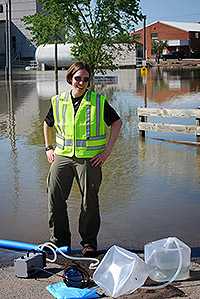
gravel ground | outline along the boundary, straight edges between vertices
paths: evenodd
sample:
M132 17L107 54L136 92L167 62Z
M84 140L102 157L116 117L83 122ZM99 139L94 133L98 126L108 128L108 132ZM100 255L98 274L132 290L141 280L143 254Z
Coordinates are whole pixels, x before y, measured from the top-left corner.
M13 264L14 259L12 254L7 256L6 262L0 258L0 299L9 299L13 298L24 299L52 299L53 297L47 290L46 288L49 284L57 282L63 279L55 274L63 274L64 262L62 259L58 261L58 264L48 263L45 269L53 273L53 275L43 272L38 273L37 277L25 279L16 277ZM151 290L137 289L134 293L127 296L122 296L119 298L136 299L156 299L177 298L200 299L200 259L197 259L192 262L192 265L190 273L190 277L187 281L175 282L167 287L163 288L164 289Z

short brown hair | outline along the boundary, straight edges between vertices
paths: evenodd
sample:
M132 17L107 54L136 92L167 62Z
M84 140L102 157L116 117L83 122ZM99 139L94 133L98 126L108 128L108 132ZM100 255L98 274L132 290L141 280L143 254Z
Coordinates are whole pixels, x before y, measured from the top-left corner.
M81 62L77 62L70 65L70 66L67 71L66 78L67 82L70 84L72 84L72 78L75 73L79 70L83 69L87 71L89 73L89 77L91 77L91 71L90 67L87 63Z

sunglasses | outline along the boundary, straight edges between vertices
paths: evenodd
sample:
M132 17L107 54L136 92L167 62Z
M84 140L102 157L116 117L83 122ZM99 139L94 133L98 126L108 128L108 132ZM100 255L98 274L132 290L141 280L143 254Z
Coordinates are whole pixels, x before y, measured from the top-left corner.
M86 83L89 82L89 77L85 77L77 76L73 78L78 82L84 81L82 82Z

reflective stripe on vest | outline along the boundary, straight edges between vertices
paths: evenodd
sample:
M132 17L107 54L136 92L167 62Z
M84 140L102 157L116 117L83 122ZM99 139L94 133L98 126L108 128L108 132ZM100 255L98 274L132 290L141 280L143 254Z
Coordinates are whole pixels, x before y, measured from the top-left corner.
M105 97L97 94L94 92L87 92L80 104L80 105L78 110L74 118L74 110L72 102L70 95L63 94L52 98L53 114L54 114L55 126L57 132L56 135L56 140L57 146L55 152L60 155L72 156L74 155L77 157L92 157L104 150L106 142L105 126L104 119L104 109Z
M90 111L91 113L90 108L90 107L91 106L87 105L86 110L86 137L89 138L90 136ZM91 96L91 92L87 92L86 97L87 101L90 102Z

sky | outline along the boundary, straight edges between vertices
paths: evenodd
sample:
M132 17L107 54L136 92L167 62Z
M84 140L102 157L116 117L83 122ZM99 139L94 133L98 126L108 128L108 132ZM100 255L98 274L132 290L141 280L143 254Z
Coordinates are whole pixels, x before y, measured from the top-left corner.
M140 4L142 11L143 14L147 16L147 24L151 23L158 20L172 21L189 22L200 22L200 0L140 0ZM135 26L135 28L142 27L142 23L141 23L137 26Z

